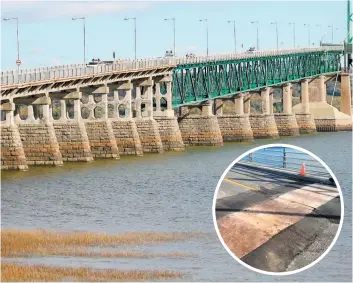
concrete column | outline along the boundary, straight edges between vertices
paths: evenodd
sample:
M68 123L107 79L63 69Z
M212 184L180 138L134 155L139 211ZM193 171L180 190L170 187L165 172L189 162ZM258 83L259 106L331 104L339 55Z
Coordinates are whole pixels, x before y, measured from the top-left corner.
M352 87L350 84L350 76L347 74L341 74L341 107L340 111L350 116L352 116L351 103Z
M60 120L67 120L67 116L66 101L65 99L61 99L60 102Z
M202 105L202 116L213 116L212 108L213 104L211 101L207 101L209 102L204 102Z
M261 106L262 110L262 114L270 114L269 105L269 88L266 88L261 91L262 108Z
M30 104L28 106L27 104L28 114L27 121L35 121L33 106L34 105Z
M126 105L125 112L126 110L125 115L126 119L132 119L132 115L131 98L131 87L130 89L126 89L126 93L125 96L127 104Z
M147 86L147 89L146 89L148 101L146 104L147 112L147 117L149 118L153 118L153 93L152 84L151 86Z
M161 104L160 100L162 95L161 96L160 87L160 83L156 83L155 87L156 86L155 98L156 100L156 112L159 112L157 113L161 112Z
M216 99L214 104L215 106L215 114L218 116L222 116L223 114L223 100L221 99Z
M173 82L170 81L166 82L167 91L166 96L167 104L167 108L168 114L172 113L172 116L174 116L174 112L172 106L172 83Z
M248 115L250 114L251 105L250 104L250 97L244 104L244 113Z
M241 115L245 114L244 113L244 99L242 94L238 95L234 100L235 108L235 113Z
M290 84L286 84L283 88L283 113L288 114L292 114L292 85Z
M43 113L43 119L49 121L53 120L52 119L51 113L50 110L50 105L48 104L44 105L41 105Z
M142 117L141 114L141 91L140 86L136 86L136 93L135 106L136 114L136 118L140 118Z
M14 124L14 116L15 104L13 102L9 102L1 105L1 111L5 113L5 117L6 121L4 122L7 126L8 125Z
M273 92L270 92L269 95L269 108L270 114L273 114Z
M108 119L108 97L109 89L108 87L104 87L102 93L102 105L104 106L102 106L104 113L102 119Z
M82 119L81 110L81 103L80 99L74 99L74 116L73 120L74 120L78 121Z
M320 102L325 102L325 103L327 102L326 97L326 91L325 76L321 75L320 77L319 75L319 96Z
M310 113L309 108L309 89L308 80L306 79L301 82L301 98L302 108L302 112L308 114L306 113Z

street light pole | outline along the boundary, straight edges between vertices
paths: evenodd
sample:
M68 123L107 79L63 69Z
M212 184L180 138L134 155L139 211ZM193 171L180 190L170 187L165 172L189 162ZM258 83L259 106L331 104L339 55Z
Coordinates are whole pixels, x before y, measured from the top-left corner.
M295 38L295 22L291 22L290 24L289 22L289 25L293 25L293 35L294 49L296 45Z
M275 24L276 26L276 36L277 50L279 49L278 40L278 22L271 22L271 24Z
M198 21L203 22L207 23L206 24L206 34L207 48L207 52L206 50L207 58L209 54L208 39L208 23L207 19L203 19Z
M85 23L85 17L75 17L71 19L74 20L83 20L83 38L84 54L84 66L86 66L86 38Z
M19 72L20 63L21 64L19 52L19 19L16 17L12 17L14 18L5 18L2 20L7 21L12 20L16 20L17 28L16 35L17 33L17 59L16 64Z
M136 17L132 18L124 18L124 20L132 20L130 19L134 20L134 42L135 56L135 60L137 59L137 55L135 54L137 54L136 49L137 51L136 47L137 45L136 41L137 43L136 36Z
M175 51L176 53L175 48L176 44L175 33L176 35L175 30L175 18L167 18L163 20L166 20L164 21L172 20L173 22L173 31L174 37L173 50L173 54L174 58L176 56L175 53L176 55Z
M305 24L303 25L308 27L308 42L310 48L310 41L311 43L310 36L310 24Z
M316 27L322 28L322 25L320 24L316 24ZM321 43L321 39L320 41L319 45Z
M233 29L234 43L234 50L236 54L236 32L235 21L233 20L234 21L229 20L228 23L233 23Z
M250 22L253 24L256 23L257 25L257 50L259 50L259 34L258 21L254 21Z

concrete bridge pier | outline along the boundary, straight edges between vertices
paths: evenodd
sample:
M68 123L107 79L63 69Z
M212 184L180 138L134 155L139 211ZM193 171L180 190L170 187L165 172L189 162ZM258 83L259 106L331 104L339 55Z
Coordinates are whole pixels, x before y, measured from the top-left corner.
M244 113L244 95L245 94L241 93L236 96L232 98L224 98L215 100L215 111L217 116L219 127L221 131L222 135L224 141L228 141L247 142L253 140L253 135L249 119L249 115ZM227 109L227 112L225 114L224 104L227 103L230 109Z
M309 95L309 86L308 79L305 79L301 81L301 107L300 112L295 113L295 115L299 129L300 134L307 134L316 132L316 126L313 118L311 112L310 114Z
M76 162L88 162L93 161L93 157L89 141L86 130L86 128L81 115L81 103L82 93L76 89L58 93L50 93L49 96L60 100L61 111L60 109L61 117L57 120L53 120L53 124L60 151L61 152L63 161ZM73 116L70 118L68 106L68 101L73 101Z
M0 137L1 151L1 170L27 170L28 168L26 157L24 151L23 146L18 128L14 121L15 104L11 101L8 102L2 102L1 106L2 118L5 118L1 122L1 133Z
M352 99L351 94L352 96L352 87L350 81L350 77L348 73L343 74L342 72L341 77L341 112L342 112L347 115L352 116L352 107L351 103Z
M327 93L326 90L326 78L324 75L320 75L309 83L309 110L315 122L316 128L318 132L346 131L352 131L352 117L340 111L327 103L326 98ZM302 113L303 109L307 106L303 106L304 102L298 104L293 107L293 112L296 114ZM343 101L348 100L344 96ZM344 73L340 76L344 77ZM343 80L343 86L344 84L344 79ZM343 109L347 110L343 107Z
M119 152L120 156L129 155L133 155L142 156L143 152L141 143L137 129L135 119L133 119L132 99L132 93L133 85L130 80L111 84L109 84L109 90L112 95L108 97L108 105L111 106L112 112L110 119L111 123L116 142Z
M250 114L249 118L251 127L253 132L254 139L264 139L273 138L271 139L279 138L278 130L274 116L274 114L271 114L272 105L270 105L270 89L267 87L261 91L261 114Z
M283 86L283 100L282 98L283 113L275 113L274 115L279 135L282 136L298 136L299 134L299 128L296 119L295 115L292 112L292 85L289 83ZM272 103L270 109L272 109Z
M177 118L172 107L172 92L171 88L172 80L171 76L166 76L155 82L155 89L154 98L156 102L156 109L153 113L154 119L158 122L159 126L159 132L163 146L164 150L171 151L183 151L185 148L182 138ZM161 86L165 86L165 93L161 93ZM162 101L165 104L163 108L161 107Z
M53 122L50 116L49 105L52 103L48 93L44 93L39 96L28 98L19 98L13 101L18 107L15 108L14 120L17 125L22 143L25 156L27 161L27 165L50 165L59 166L63 165L63 161L58 142L55 133ZM19 106L24 104L27 109L27 117L21 116Z
M194 145L201 146L223 146L223 141L217 118L213 113L212 109L213 107L213 101L208 101L197 105L183 106L179 108L180 114L178 120L179 126L183 141L186 146Z
M110 158L119 159L119 152L111 123L111 122L108 118L108 106L107 95L109 92L109 87L106 85L85 88L85 87L80 89L85 98L86 99L76 100L79 105L76 110L82 112L80 119L83 118L89 142L93 158ZM87 115L88 112L88 117L83 113L84 109Z
M151 77L145 79L137 80L134 82L136 93L135 103L136 111L136 116L135 121L140 140L142 147L143 153L163 153L164 151L159 131L159 125L157 121L153 118L153 93L152 88L154 83Z

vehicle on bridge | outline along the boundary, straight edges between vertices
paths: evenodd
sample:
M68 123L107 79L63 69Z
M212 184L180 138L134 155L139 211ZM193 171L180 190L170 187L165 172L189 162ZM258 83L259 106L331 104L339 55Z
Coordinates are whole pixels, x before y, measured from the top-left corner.
M165 57L174 57L173 51L172 50L168 51L168 49L165 53Z
M196 56L196 55L192 53L188 53L187 55L186 53L186 58L195 58Z
M87 65L87 67L94 67L98 66L107 65L113 64L113 61L101 61L99 58L95 59L93 58Z
M251 47L245 52L250 53L255 52L256 51L255 47Z

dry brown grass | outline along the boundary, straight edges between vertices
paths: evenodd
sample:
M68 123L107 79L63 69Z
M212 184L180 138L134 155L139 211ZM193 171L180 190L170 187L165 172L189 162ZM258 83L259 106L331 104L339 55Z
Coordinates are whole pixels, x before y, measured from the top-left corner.
M163 270L153 271L143 271L135 270L123 271L107 269L105 270L96 270L89 268L75 268L51 267L40 265L21 265L10 263L2 263L1 268L1 280L6 282L31 281L142 281L159 279L160 280L166 280L176 278L180 278L184 275L180 273Z
M84 232L53 232L42 230L27 231L19 230L6 230L1 232L1 241L2 257L17 257L34 255L39 256L54 255L67 256L102 257L138 257L142 258L161 257L170 257L174 258L190 256L193 255L181 252L159 253L145 253L133 251L121 251L115 252L101 251L95 252L87 251L87 248L92 246L107 247L117 245L125 245L138 244L155 243L172 242L186 240L199 235L199 233L166 233L144 232L134 232L117 235L112 235Z

